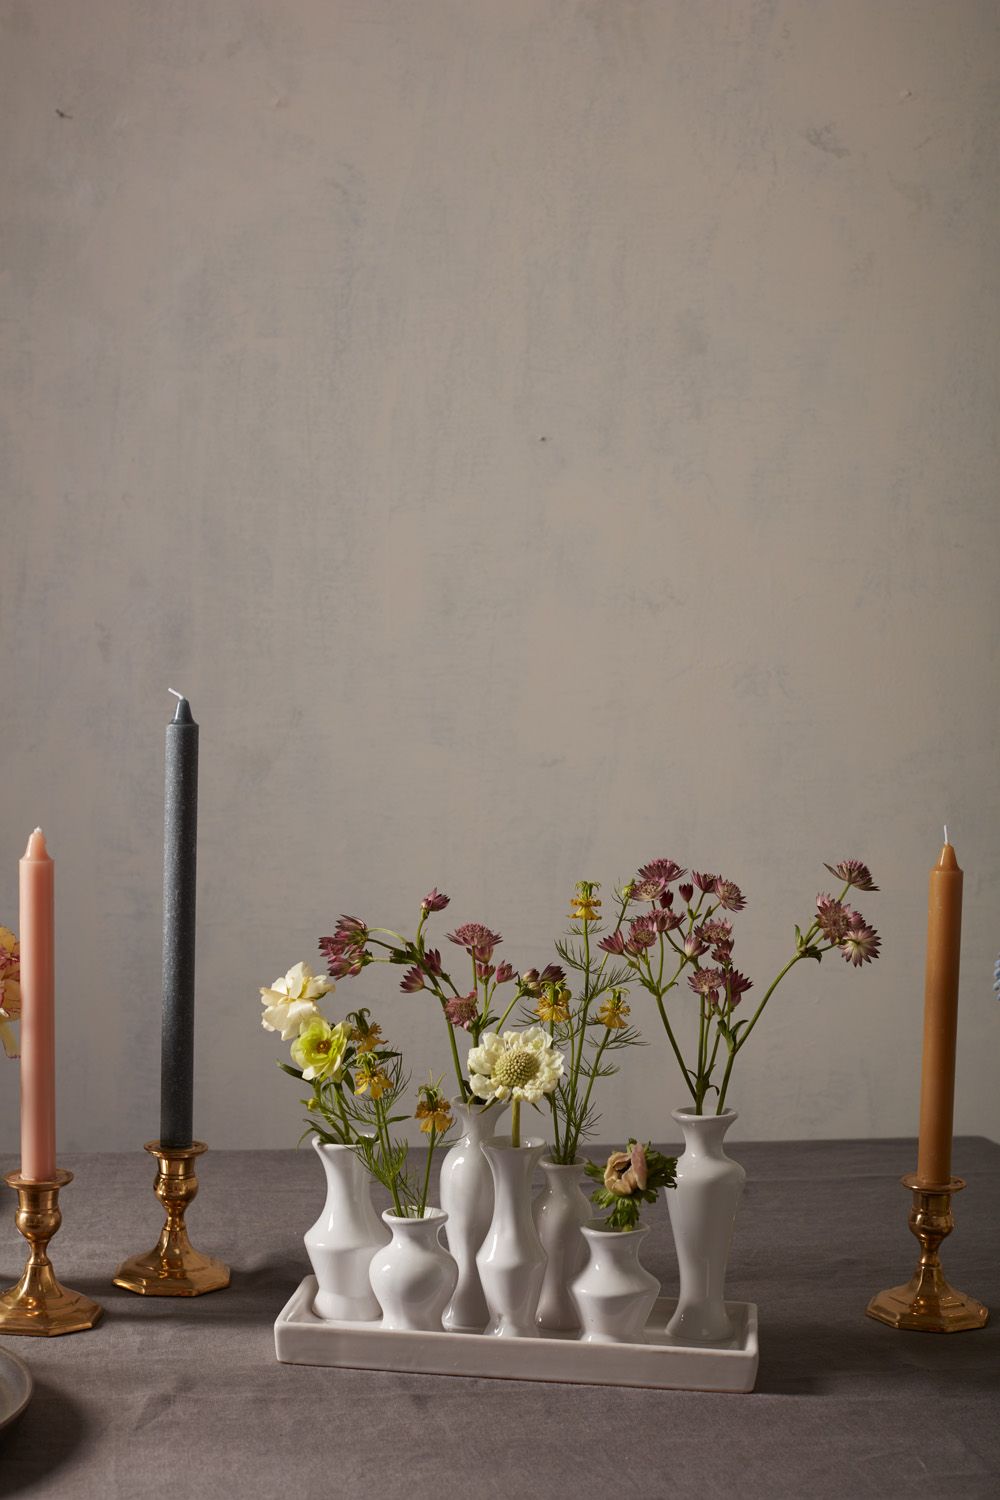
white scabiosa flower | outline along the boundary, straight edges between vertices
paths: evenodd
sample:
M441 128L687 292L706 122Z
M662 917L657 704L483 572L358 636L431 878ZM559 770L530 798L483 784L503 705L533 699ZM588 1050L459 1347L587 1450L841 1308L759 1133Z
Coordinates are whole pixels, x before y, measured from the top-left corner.
M292 967L283 978L276 979L271 987L260 990L263 1006L262 1025L265 1030L280 1032L282 1040L289 1040L299 1035L302 1026L318 1014L317 1000L335 989L333 982L321 976L316 976L307 964L301 962Z
M484 1101L526 1101L533 1104L554 1091L563 1072L564 1060L562 1052L553 1045L552 1037L539 1026L532 1026L523 1031L510 1030L500 1035L494 1032L483 1033L478 1046L471 1049L467 1057L471 1092Z

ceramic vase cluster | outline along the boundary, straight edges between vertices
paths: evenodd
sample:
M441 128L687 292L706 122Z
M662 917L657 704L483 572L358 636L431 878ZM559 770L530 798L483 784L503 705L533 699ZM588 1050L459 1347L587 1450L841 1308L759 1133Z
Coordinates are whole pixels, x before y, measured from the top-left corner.
M596 1220L581 1185L582 1167L541 1161L547 1143L534 1138L512 1148L509 1137L494 1135L499 1112L455 1105L462 1133L441 1162L440 1208L429 1208L421 1219L376 1213L371 1196L371 1178L354 1148L313 1142L326 1176L326 1202L304 1239L318 1284L313 1311L324 1320L380 1323L386 1329L485 1333L500 1338L577 1333L583 1342L642 1342L660 1286L639 1260L649 1228L615 1233ZM672 1113L685 1138L675 1188L666 1193L679 1270L679 1297L665 1334L684 1344L714 1344L732 1339L733 1328L725 1303L725 1276L735 1217L745 1179L744 1169L725 1154L724 1138L737 1116L732 1110L716 1117L681 1108ZM543 1179L542 1193L532 1202L532 1181L540 1163Z

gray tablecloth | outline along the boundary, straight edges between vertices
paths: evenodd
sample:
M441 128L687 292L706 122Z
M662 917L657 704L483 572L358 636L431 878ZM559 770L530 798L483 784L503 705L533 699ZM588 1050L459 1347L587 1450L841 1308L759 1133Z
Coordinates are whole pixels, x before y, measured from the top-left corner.
M970 1185L956 1201L957 1225L944 1260L952 1283L999 1309L986 1330L945 1337L893 1332L863 1316L869 1295L910 1275L917 1247L906 1229L907 1196L896 1179L914 1165L913 1142L736 1144L731 1149L749 1171L731 1262L730 1295L759 1303L762 1353L756 1393L745 1397L340 1371L278 1365L273 1352L272 1321L307 1268L301 1237L323 1200L320 1169L312 1152L210 1153L201 1164L202 1191L189 1217L195 1244L233 1265L232 1288L193 1301L137 1298L109 1284L119 1258L153 1244L160 1225L145 1154L67 1157L77 1179L63 1195L64 1224L52 1250L62 1280L102 1301L106 1318L94 1331L55 1340L5 1340L32 1367L37 1389L27 1412L0 1441L0 1493L131 1500L210 1496L372 1497L582 1500L616 1495L835 1499L937 1492L954 1499L1000 1495L1000 1147L980 1138L957 1142L954 1165ZM665 1209L657 1204L647 1262L669 1290L677 1280ZM23 1250L6 1193L0 1225L0 1268L8 1283L19 1273Z

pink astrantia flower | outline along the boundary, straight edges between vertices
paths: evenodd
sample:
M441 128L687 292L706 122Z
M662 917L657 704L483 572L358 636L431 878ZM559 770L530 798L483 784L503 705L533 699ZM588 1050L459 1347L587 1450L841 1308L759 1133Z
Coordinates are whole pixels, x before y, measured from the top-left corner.
M482 924L473 922L460 925L452 934L447 934L449 941L466 949L469 954L480 962L488 963L495 947L503 941L501 936Z
M701 940L696 931L685 936L683 943L683 950L686 956L690 958L694 958L699 957L707 951L708 945Z
M690 975L688 981L689 985L694 992L713 1001L717 999L720 990L724 990L725 984L725 975L720 969L701 969Z
M668 908L658 908L649 914L650 919L658 933L664 933L675 929L681 926L684 920L682 916Z
M835 865L825 864L825 868L840 879L858 890L870 892L878 891L879 887L875 885L870 870L861 860L852 859L842 861Z
M366 923L355 917L342 914L339 919L335 929L335 938L349 945L360 946L368 939L368 929Z
M656 939L657 933L650 916L644 915L633 920L630 925L628 943L634 949L642 949L652 946Z
M421 906L425 914L441 911L449 905L450 897L439 892L435 886L423 899Z
M607 953L615 955L622 955L626 950L626 938L620 929L599 940L598 946Z
M346 944L343 940L333 937L324 937L319 940L319 950L326 957L328 972L332 978L341 978L357 975L370 959L370 955L361 947Z
M739 971L735 970L729 970L726 976L729 999L734 1008L739 1002L743 994L753 987L753 982Z
M653 879L660 879L666 884L676 880L687 871L670 859L661 858L654 860L639 868L637 877L642 881Z
M400 990L407 993L412 993L424 989L424 978L419 968L414 966L406 970L400 983Z
M700 938L709 945L722 944L731 945L733 940L733 923L727 918L720 918L716 917L705 922L695 929Z
M714 891L718 877L713 873L700 872L692 870L691 873L693 882L702 892L706 893Z
M492 964L479 962L477 960L476 967L476 974L480 981L488 981L496 971Z
M497 966L495 973L496 984L501 985L508 982L515 977L516 970L508 962L504 962Z
M631 884L629 892L629 900L633 902L644 901L654 901L658 899L664 894L666 887L665 881L659 877L647 877L643 879L638 879Z
M851 914L849 909L831 895L822 893L817 896L817 912L816 921L822 935L831 943L839 943L847 933Z
M694 886L689 883L684 883L678 886L678 893L685 904L689 904L693 896Z
M719 904L726 910L737 912L742 911L746 904L745 898L737 884L720 876L716 879L715 890Z
M429 975L436 977L441 975L442 971L442 964L440 951L436 949L430 949L425 951L423 958L423 964L426 971Z
M477 1017L476 997L473 991L467 995L453 998L446 1002L444 1008L447 1018L452 1025L470 1030Z
M866 923L862 915L855 911L851 911L849 919L848 929L840 945L845 960L858 968L865 962L870 962L879 956L880 940L876 930Z

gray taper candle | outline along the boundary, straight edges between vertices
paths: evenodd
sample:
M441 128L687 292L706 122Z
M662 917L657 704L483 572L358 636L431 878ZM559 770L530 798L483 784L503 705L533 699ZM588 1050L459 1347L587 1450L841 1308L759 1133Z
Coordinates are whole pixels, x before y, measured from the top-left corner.
M193 1078L198 760L199 730L186 699L178 694L175 713L166 730L163 947L163 981L160 1146L172 1148L190 1147L193 1139Z

